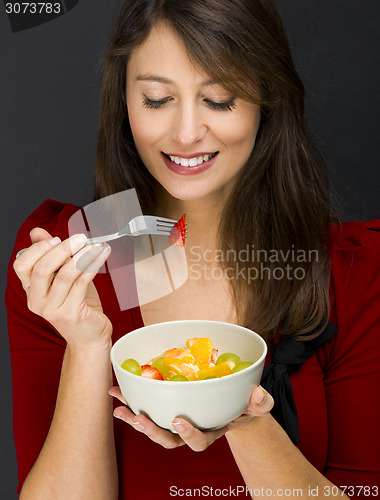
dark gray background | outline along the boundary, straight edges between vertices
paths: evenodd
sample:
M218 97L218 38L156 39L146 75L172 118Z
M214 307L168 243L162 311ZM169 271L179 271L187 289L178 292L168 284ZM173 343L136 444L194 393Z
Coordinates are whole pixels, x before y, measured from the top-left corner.
M100 61L105 50L118 0L81 0L75 8L61 17L45 24L13 34L2 3L0 6L0 141L2 182L1 201L1 304L0 369L1 397L0 412L1 434L0 473L0 498L16 499L17 468L12 435L11 380L5 312L3 298L6 282L6 268L18 228L31 211L48 197L84 206L91 201L95 147L101 79ZM328 163L341 207L349 219L367 220L379 216L380 100L379 50L380 36L380 1L371 0L277 0L288 33L296 64L306 86L309 123L313 134ZM28 407L24 416L28 419Z

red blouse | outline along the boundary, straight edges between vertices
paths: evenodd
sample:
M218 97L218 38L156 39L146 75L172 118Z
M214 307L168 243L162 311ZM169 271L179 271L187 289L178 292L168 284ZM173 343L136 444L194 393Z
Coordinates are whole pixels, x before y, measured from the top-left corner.
M352 498L377 496L380 479L380 362L380 220L365 223L353 222L331 227L331 250L333 305L330 319L339 331L304 363L302 367L290 377L298 412L300 437L299 448L306 458L334 484L345 489L345 493ZM12 267L16 252L30 245L29 231L38 225L61 239L68 237L68 220L79 208L48 199L30 215L19 231L9 268L6 296L13 379L13 401L14 435L18 462L19 492L45 441L53 415L66 341L46 321L28 310L25 293ZM120 420L114 419L115 437L119 467L120 499L153 498L162 500L186 494L186 488L200 498L222 495L233 497L246 497L243 480L225 438L220 438L202 453L197 453L185 446L172 450L166 450ZM126 333L143 325L140 309L120 310L109 273L96 275L95 282L105 313L113 323L113 341Z

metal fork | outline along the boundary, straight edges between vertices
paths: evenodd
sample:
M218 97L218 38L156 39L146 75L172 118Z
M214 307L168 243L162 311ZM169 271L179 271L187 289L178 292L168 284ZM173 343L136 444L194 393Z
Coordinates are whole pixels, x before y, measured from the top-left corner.
M86 244L101 243L113 240L125 236L135 236L151 234L169 235L173 225L178 221L160 217L140 215L134 218L124 227L119 232L104 236L89 238Z
M172 219L162 218L164 217L146 216L142 215L134 218L124 227L119 232L108 235L87 239L86 244L101 243L113 240L125 236L135 236L151 234L170 235L170 232L173 226L177 221ZM16 254L16 260L24 251L28 248L24 248Z

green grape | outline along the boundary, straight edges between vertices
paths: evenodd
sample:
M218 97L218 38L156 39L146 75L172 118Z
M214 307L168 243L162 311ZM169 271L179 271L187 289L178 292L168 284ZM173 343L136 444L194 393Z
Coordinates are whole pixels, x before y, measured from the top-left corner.
M198 380L206 380L210 379L221 378L214 375L211 375L204 378Z
M241 360L239 356L233 353L228 352L220 355L217 359L216 364L220 364L225 362L228 361L232 361L235 365L236 367L240 362L241 364Z
M140 365L136 360L132 359L126 359L121 365L122 368L131 373L141 376L142 372L141 366Z
M244 369L247 368L253 364L252 362L241 362L233 368L231 372L231 374L235 373Z
M169 370L169 367L166 366L163 361L164 357L159 357L152 363L152 367L154 367L158 369L164 378L166 378L165 377Z
M172 376L169 381L188 381L188 378L182 375L178 374L173 376Z

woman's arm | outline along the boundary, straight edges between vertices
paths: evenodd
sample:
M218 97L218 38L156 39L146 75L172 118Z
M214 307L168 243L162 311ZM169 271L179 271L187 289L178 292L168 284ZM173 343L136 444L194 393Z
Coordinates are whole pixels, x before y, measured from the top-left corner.
M47 500L74 499L109 500L116 499L118 490L117 471L114 444L112 417L112 403L107 391L112 381L109 359L109 348L80 349L67 347L64 357L55 412L48 436L38 458L24 484L20 496L20 500ZM26 417L28 409L25 407Z
M47 421L41 424L47 431L49 424L50 429L45 440L36 422L30 428L39 431L40 452L26 479L21 491L21 499L112 499L116 499L118 494L117 473L112 421L112 408L108 390L112 379L109 355L111 344L112 325L103 313L98 295L92 280L109 254L103 247L83 247L84 242L71 238L63 242L53 241L47 231L36 229L32 231L33 245L15 261L14 268L26 293L28 305L28 314L20 312L20 321L14 318L10 322L18 325L15 335L31 326L31 320L22 326L28 317L40 316L50 323L61 334L61 344L65 345L62 368L52 341L47 341L47 332L34 333L32 329L26 336L28 349L18 341L18 350L14 344L14 380L23 393L30 384L28 376L32 381L33 392L36 379L33 371L24 371L22 359L27 366L33 366L35 356L43 366L36 367L39 389L35 392L34 409L25 405L25 420L30 412L32 421L38 417ZM44 383L51 388L49 377L55 378L60 373L58 394L44 396ZM23 432L27 442L18 444L19 451L23 446L23 455L28 455L28 425ZM18 397L16 419L21 420L22 403ZM50 403L57 398L53 419L46 416L52 411ZM51 331L49 338L55 338Z
M251 490L252 497L267 498L271 497L282 498L309 497L325 499L333 496L332 483L316 470L294 445L281 427L269 413L273 406L273 399L267 391L260 387L253 391L249 407L245 413L223 428L213 431L202 432L182 418L175 418L173 422L178 434L174 434L158 427L144 415L136 415L127 407L119 407L114 410L115 415L165 448L174 448L185 444L195 451L203 451L218 438L225 435L240 471L245 481L247 488ZM118 387L113 387L110 392L115 397L126 404ZM342 493L339 498L349 498Z
M265 416L255 418L245 425L227 432L226 437L237 464L248 488L252 491L253 499L255 490L260 491L260 497L293 498L299 497L308 498L332 498L331 489L334 485L315 469L291 441L285 432L269 413ZM349 498L342 493L338 498Z

